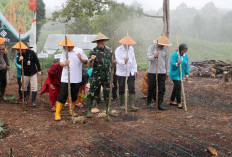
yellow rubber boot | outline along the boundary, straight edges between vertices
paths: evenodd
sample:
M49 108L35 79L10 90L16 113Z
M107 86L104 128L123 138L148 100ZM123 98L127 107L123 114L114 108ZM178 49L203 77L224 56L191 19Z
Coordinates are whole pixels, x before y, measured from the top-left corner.
M61 112L63 105L63 104L57 101L56 103L56 107L55 118L56 121L60 121L61 119Z
M72 110L71 109L69 106L69 113L72 117L72 111L73 109L73 116L76 117L77 117L77 115L74 111L75 110L76 102L72 102Z

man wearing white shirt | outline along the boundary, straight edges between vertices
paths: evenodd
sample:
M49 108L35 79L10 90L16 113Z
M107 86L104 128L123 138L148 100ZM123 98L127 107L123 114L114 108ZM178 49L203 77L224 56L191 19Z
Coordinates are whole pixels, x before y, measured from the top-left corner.
M68 96L68 65L70 68L70 76L71 90L72 104L72 108L74 111L77 98L77 95L79 91L79 87L82 80L82 63L87 65L88 59L86 55L82 49L75 47L75 44L68 38L67 37L68 56L68 60L66 60L66 51L63 51L62 54L60 61L60 64L63 68L61 79L61 88L59 96L56 103L56 109L55 120L61 120L61 115L60 113L62 109L63 105L66 101ZM58 45L63 46L64 50L65 50L65 45L63 41ZM72 115L71 108L69 110L69 114ZM74 112L74 116L77 116L76 112L75 114Z
M134 105L135 97L135 78L137 75L137 65L135 57L134 48L130 45L132 45L136 44L131 37L127 36L126 37L119 41L122 45L117 48L115 52L116 62L117 60L116 71L116 75L118 76L119 90L120 103L121 109L124 109L125 108L124 103L125 105L124 99L125 101L125 95L124 97L125 91L125 84L126 76L128 76L128 80L129 100L129 109L133 111L135 111L139 109ZM126 72L126 63L128 67L127 75ZM127 56L127 43L128 45L128 59Z

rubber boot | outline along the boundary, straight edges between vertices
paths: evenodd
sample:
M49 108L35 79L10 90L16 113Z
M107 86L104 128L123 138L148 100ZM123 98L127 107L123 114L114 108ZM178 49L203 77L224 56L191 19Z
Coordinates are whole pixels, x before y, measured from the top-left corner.
M35 102L37 94L37 92L32 92L32 94L31 105L34 107L36 107L36 103Z
M150 101L147 101L147 108L150 109L155 109L155 108Z
M27 95L27 91L24 91L24 104L27 105L28 103Z
M120 101L120 108L121 110L125 110L125 96L123 95L119 95Z
M140 109L136 107L135 106L134 104L135 100L135 94L129 94L129 109L132 111L136 111Z
M88 98L87 99L87 111L86 116L87 118L91 118L92 116L91 110L92 108L93 102L94 101Z
M0 98L4 101L8 100L7 99L4 94L5 94L5 87L1 87L0 90Z
M117 115L113 114L112 109L110 106L109 111L109 116L113 117L117 117L115 116ZM108 110L109 104L108 105L109 100L107 98L106 100L106 114L108 114Z
M72 111L73 109L73 116L76 117L77 117L77 115L74 111L75 110L76 102L72 102L72 110L71 109L70 105L69 108L69 113L72 117Z
M162 105L162 103L163 101L158 101L158 109L163 111L167 109Z
M63 105L63 104L57 101L56 103L56 107L55 118L56 121L60 121L61 119L61 112Z

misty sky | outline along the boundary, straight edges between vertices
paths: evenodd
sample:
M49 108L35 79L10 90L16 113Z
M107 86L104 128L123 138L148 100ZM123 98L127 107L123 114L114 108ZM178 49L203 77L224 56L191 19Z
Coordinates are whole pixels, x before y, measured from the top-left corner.
M171 9L173 9L180 5L180 4L184 2L185 3L190 7L194 7L198 9L205 5L206 3L211 2L211 1L215 3L216 7L221 8L228 9L232 9L232 0L170 0L170 5ZM161 8L163 0L135 0L138 2L142 4L144 9L147 10L154 9L156 10ZM46 8L54 9L58 6L62 6L60 5L66 1L67 0L44 0L45 4L46 4ZM123 2L127 4L130 4L134 2L134 0L116 0L119 2Z

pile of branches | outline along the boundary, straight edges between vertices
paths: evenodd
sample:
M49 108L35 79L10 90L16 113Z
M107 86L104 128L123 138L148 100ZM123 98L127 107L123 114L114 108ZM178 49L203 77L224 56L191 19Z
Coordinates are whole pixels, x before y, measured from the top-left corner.
M232 73L232 62L228 62L212 60L205 60L203 61L192 61L190 67L190 75L193 77L205 77L218 78L222 78L224 73Z

